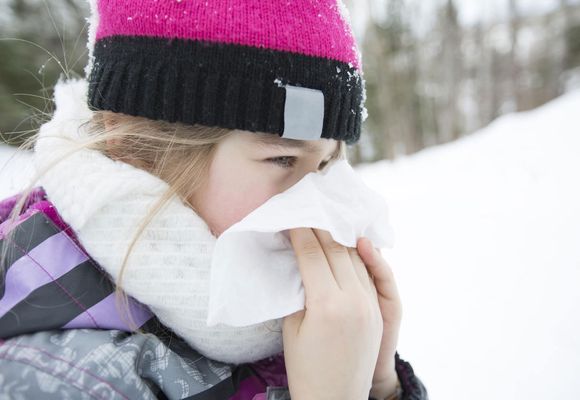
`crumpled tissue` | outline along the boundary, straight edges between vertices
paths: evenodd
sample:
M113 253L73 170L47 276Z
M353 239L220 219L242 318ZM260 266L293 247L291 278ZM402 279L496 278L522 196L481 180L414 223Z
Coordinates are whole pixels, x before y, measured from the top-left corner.
M388 220L388 206L384 198L366 185L346 160L342 159L334 162L326 171L307 174L297 183L285 191L272 197L241 220L231 226L218 237L214 247L210 275L210 291L207 324L211 326L221 323L233 326L245 326L283 317L303 309L305 305L305 294L296 256L290 240L289 229L300 227L309 227L328 231L335 241L345 246L356 247L357 239L365 235L377 248L394 247L394 232Z

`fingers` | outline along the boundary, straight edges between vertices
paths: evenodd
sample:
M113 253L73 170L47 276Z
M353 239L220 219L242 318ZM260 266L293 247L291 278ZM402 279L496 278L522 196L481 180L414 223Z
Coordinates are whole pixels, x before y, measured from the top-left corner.
M344 246L334 240L328 231L312 228L296 228L290 230L290 239L298 260L298 264L306 294L306 302L325 296L331 291L336 289L361 288L370 293L376 298L378 294L371 273L360 254L360 250Z
M307 304L317 298L326 296L329 292L338 288L337 284L324 252L315 234L311 228L295 228L290 230L290 239L298 261L298 265L305 291L305 299Z
M353 265L353 268L363 288L368 291L374 290L374 286L367 270L362 259L361 258L356 248L348 247L348 251Z
M367 238L362 238L357 242L359 252L370 274L372 274L374 278L374 283L379 294L386 299L397 300L399 299L399 295L398 290L392 270L380 253L379 249L373 247L371 241Z
M325 254L335 279L339 287L343 290L357 286L357 274L353 267L351 258L346 247L334 240L328 231L312 228L317 237Z

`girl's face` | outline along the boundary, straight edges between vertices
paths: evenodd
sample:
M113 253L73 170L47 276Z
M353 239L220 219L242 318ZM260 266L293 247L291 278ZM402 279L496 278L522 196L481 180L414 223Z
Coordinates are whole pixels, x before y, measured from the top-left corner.
M208 178L203 187L188 200L196 209L201 218L207 223L216 238L232 225L238 222L273 196L282 192L294 185L308 173L322 170L336 150L339 143L333 139L324 139L309 141L282 138L268 133L258 133L236 130L232 135L228 136L218 144L214 157L209 169Z

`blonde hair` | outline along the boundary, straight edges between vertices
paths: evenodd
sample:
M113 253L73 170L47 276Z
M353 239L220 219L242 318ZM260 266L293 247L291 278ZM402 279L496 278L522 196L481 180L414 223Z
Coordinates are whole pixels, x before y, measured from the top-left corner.
M169 122L107 111L93 111L92 118L82 124L89 134L87 139L82 141L76 151L87 148L98 151L110 158L120 160L142 169L158 177L166 182L169 188L147 214L133 238L125 255L115 286L117 305L121 316L133 331L139 331L129 311L128 299L122 288L121 284L128 259L135 244L149 223L168 201L178 196L196 212L194 205L187 201L205 182L217 145L224 139L235 132L231 129ZM21 196L10 214L9 218L13 223L22 212L25 202L35 185L47 171L42 171L37 174L25 189L20 192ZM346 159L346 146L344 141L339 141L339 145L331 160ZM32 149L38 137L38 132L22 144L17 151ZM0 256L0 267L4 264L6 250ZM52 167L71 154L66 154L54 163ZM15 231L14 228L6 237Z

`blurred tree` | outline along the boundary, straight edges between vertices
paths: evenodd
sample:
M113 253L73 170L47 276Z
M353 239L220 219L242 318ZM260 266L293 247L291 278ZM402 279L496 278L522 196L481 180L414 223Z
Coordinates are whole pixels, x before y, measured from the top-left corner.
M0 25L0 105L0 131L2 139L14 145L18 145L37 130L40 124L48 119L52 113L52 89L60 73L81 77L86 60L86 39L84 29L86 20L83 16L88 14L86 1L76 0L69 0L58 2L27 0L10 0L0 4L0 11L10 16L7 23Z
M566 42L567 46L566 53L566 68L569 69L580 67L580 24L569 26L566 32Z
M580 17L575 20L572 17L574 10L569 0L560 0L560 6L564 13L565 18L564 22L565 32L565 45L564 68L567 69L572 69L580 67Z
M562 94L567 77L580 76L580 51L580 4L567 0L559 0L559 7L539 15L523 13L518 0L507 0L507 19L480 19L476 23L465 26L460 24L456 0L441 0L433 16L433 28L421 26L424 35L417 34L417 21L412 21L411 2L402 0L369 0L371 7L371 15L362 45L368 92L367 105L369 117L365 126L373 150L362 161L370 161L395 158L399 155L410 154L428 146L448 142L486 125L504 113L533 109Z
M377 160L387 158L391 159L401 154L410 154L423 147L423 142L421 120L415 117L421 114L421 103L416 89L418 78L418 69L416 41L408 20L407 11L404 0L390 0L386 6L386 17L384 21L370 20L368 24L362 51L368 54L365 65L369 114L368 123L374 150L371 160Z
M520 82L520 73L518 51L518 46L519 30L521 22L520 21L520 16L518 10L518 0L509 0L510 39L510 55L509 62L510 78L508 82L509 87L508 91L513 103L512 111L522 111L522 104Z
M462 30L459 23L457 9L454 0L447 0L440 10L437 25L438 46L439 50L438 59L434 66L437 70L438 83L440 96L438 103L438 130L437 143L444 143L459 138L463 131L459 106L460 93L464 71L462 49Z

